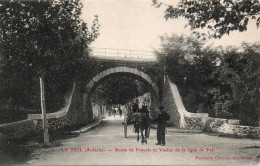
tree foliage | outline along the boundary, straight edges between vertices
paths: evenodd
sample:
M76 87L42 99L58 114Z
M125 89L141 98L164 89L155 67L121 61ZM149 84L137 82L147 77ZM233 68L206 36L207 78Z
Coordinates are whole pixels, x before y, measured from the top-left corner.
M156 52L160 62L164 64L166 68L166 73L177 85L180 90L181 95L184 96L184 103L188 110L192 112L196 112L198 110L198 106L202 104L206 110L209 98L206 94L209 87L209 82L211 82L208 76L214 71L216 66L217 60L217 56L213 50L209 48L205 49L201 49L204 43L192 37L189 37L173 35L171 36L165 36L161 37L162 45L162 49Z
M211 103L215 111L215 114L219 114L223 109L228 111L225 113L230 113L235 116L243 120L244 123L249 124L258 125L254 124L258 121L259 106L260 96L260 57L260 44L252 44L242 43L240 49L234 48L227 49L221 52L221 63L217 70L213 74L212 76L218 85L211 89L210 93L214 97Z
M5 76L6 85L12 84L17 85L21 83L22 87L16 86L19 90L14 90L13 87L7 87L8 90L7 97L11 89L15 91L14 98L23 98L26 93L28 93L27 89L35 85L33 80L37 79L40 76L44 76L47 84L47 98L52 94L55 99L57 92L62 92L62 89L58 90L58 87L64 87L67 81L66 78L75 76L80 68L79 64L86 60L86 56L88 55L88 46L98 35L99 24L98 23L97 16L94 20L90 31L89 31L86 23L80 18L82 7L80 0L71 0L65 1L57 0L45 1L41 0L37 1L27 1L19 0L17 1L0 1L0 40L1 44L0 47L3 64L3 75L9 75L9 80ZM61 94L59 98L64 98Z
M260 28L260 7L259 0L180 0L177 5L165 4L167 7L165 11L165 19L178 19L179 17L183 17L188 20L188 24L192 30L196 29L200 29L207 28L211 32L209 35L215 38L221 38L224 34L228 34L232 31L238 31L242 32L247 30L248 22L253 19L255 19L257 28ZM157 7L160 7L163 3L157 0L153 0L153 4ZM195 35L196 33L198 37L204 36L204 38L207 34L194 31Z
M74 65L76 61L80 59L84 56L84 52L88 44L89 44L99 35L96 33L97 27L97 20L95 20L92 28L94 32L90 33L87 28L86 24L80 18L82 5L79 0L73 0L69 1L5 1L1 3L0 14L1 22L0 26L1 30L1 51L6 62L10 65L19 65L27 67L36 72L43 72L55 70L58 68L64 68L69 65L72 71L76 65Z
M183 98L184 104L188 111L193 112L209 112L210 116L225 118L237 118L241 119L242 123L248 125L257 125L258 119L260 96L259 90L260 88L260 49L260 44L251 44L243 43L239 49L230 47L225 49L221 48L217 48L205 47L203 43L191 37L178 36L174 35L169 37L167 36L162 37L162 49L156 52L161 63L165 64L167 75L177 84Z

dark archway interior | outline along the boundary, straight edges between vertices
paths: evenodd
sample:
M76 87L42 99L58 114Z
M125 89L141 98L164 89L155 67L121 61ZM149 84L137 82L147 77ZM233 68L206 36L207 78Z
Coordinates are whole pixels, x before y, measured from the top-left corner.
M113 73L106 76L102 78L97 82L96 82L90 90L88 94L91 96L94 94L96 89L98 89L99 85L102 85L104 82L109 81L109 80L117 77L118 78L129 78L133 80L135 80L143 85L144 90L148 91L152 93L156 93L155 92L151 84L146 80L140 76L132 73L122 72L116 72L118 73ZM126 83L125 85L127 86ZM130 79L129 81L131 81ZM101 88L100 90L102 90Z
M147 92L151 92L151 85L145 80L139 76L133 74L127 73L114 73L116 74L111 74L103 78L96 83L93 87L91 91L92 102L96 103L105 102L108 104L124 104L136 97L140 96Z

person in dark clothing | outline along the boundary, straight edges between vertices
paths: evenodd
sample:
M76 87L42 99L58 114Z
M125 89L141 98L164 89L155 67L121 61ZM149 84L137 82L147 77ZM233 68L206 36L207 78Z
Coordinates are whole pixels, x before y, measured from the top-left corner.
M143 105L142 104L142 108L140 110L141 113L148 113L149 115L149 112L147 108L147 106Z
M141 124L143 127L144 128L148 128L150 124L149 112L147 108L147 106L143 105L142 106L142 107L140 111L140 112L142 116L140 117L144 118L144 119Z
M139 112L139 107L138 106L139 100L137 98L135 102L133 105L132 109L133 113Z
M166 146L165 145L165 135L166 125L166 121L169 120L169 116L170 117L168 113L164 111L164 107L162 106L159 107L159 108L161 112L160 112L159 116L154 120L157 122L158 122L157 133L157 141L156 145Z
M121 118L122 114L122 111L120 107L119 107L118 111Z
M113 109L113 114L115 119L116 112L116 109Z
M149 117L149 112L147 108L147 106L143 105L142 106L142 107L140 111L141 115L141 124L140 122L141 128L145 130L145 141L147 144L147 138L149 137L150 129L150 121L151 121Z
M132 113L133 111L132 117L133 118L131 118L134 125L134 130L136 134L139 130L138 126L137 128L138 125L140 114L139 108L138 103L139 105L139 101L140 100L136 99L132 107Z

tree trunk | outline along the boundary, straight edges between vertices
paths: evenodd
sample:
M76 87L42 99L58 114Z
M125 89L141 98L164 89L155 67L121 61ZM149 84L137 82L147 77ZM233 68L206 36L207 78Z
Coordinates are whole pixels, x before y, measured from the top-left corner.
M43 129L44 139L44 143L45 145L49 145L49 137L48 128L48 124L46 116L46 112L45 99L45 95L44 80L43 76L38 77L40 78L40 84L41 98L41 102L42 118Z

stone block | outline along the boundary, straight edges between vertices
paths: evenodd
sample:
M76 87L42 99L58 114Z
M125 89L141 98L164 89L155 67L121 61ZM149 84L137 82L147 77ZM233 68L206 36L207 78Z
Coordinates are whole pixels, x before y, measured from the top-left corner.
M240 121L236 119L228 119L227 123L231 125L239 125L240 123Z
M116 67L114 68L115 72L116 73L120 72L120 68L118 67Z
M95 83L96 82L99 80L100 76L98 75L96 76L92 79Z

